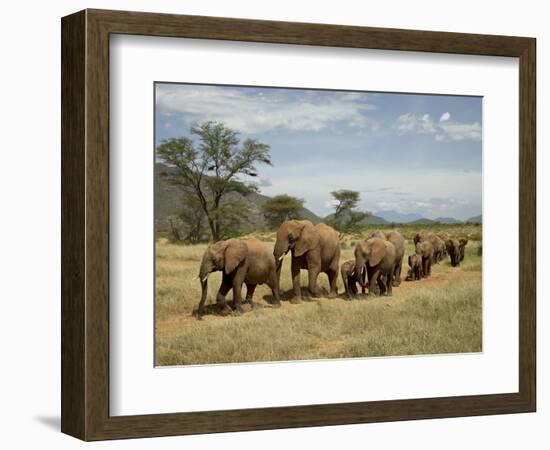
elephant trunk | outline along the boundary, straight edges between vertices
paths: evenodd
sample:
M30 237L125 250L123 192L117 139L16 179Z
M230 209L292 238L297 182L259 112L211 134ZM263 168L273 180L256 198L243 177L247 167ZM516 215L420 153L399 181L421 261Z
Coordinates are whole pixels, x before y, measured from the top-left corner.
M207 296L208 287L207 274L204 278L204 282L203 280L202 282L203 278L201 278L201 297L198 309L197 316L198 319L202 319L201 318L204 312L204 306Z
M210 273L214 271L214 268L211 260L205 257L202 262L200 267L199 274L199 278L201 282L205 282Z
M366 287L368 282L367 278L368 278L365 273L366 269L366 259L359 255L356 256L355 265L355 269L358 275L359 280L362 287Z
M282 239L277 239L277 240L275 244L273 253L277 263L278 267L279 267L282 262L282 260L286 254L289 250L289 246L288 241L286 241Z

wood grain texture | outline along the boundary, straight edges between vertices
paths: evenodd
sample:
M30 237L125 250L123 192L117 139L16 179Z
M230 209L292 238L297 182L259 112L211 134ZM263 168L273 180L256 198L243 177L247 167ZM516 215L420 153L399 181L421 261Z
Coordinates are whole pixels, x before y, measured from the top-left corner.
M61 191L62 195L61 214L62 245L61 252L61 289L62 293L61 348L62 357L61 378L62 389L61 428L63 432L80 437L84 435L85 428L84 419L85 403L84 399L85 385L85 313L84 309L85 295L84 283L85 279L85 210L84 206L85 190L84 176L85 158L85 12L80 12L63 19L61 56L62 60L62 106L61 110L62 118L61 140L62 146L61 173Z
M534 411L536 403L535 283L536 233L535 171L536 167L535 114L535 39L528 38L372 28L113 11L88 10L63 18L62 23L62 375L62 431L85 440L109 439L267 429L523 412ZM520 63L520 204L519 319L520 323L519 392L506 394L268 408L240 410L111 417L108 410L109 400L109 37L111 33L342 47L519 57Z

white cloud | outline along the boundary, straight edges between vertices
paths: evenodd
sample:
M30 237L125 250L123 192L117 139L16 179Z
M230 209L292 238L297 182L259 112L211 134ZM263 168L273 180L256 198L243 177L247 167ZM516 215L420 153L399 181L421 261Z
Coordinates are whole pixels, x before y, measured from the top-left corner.
M440 126L444 133L443 135L449 139L454 141L471 140L480 141L482 134L481 126L478 122L470 123L461 123L457 122L447 121L448 122L441 123Z
M324 216L334 211L335 200L331 197L330 192L344 187L360 191L361 195L360 209L369 211L392 210L402 213L418 213L428 218L447 216L463 219L477 215L481 210L481 172L465 172L453 170L423 170L418 172L407 170L383 171L372 168L357 167L345 172L336 172L329 175L303 166L295 172L282 171L269 174L274 185L262 189L262 194L271 196L283 193L305 199L305 206L320 216ZM379 186L393 186L406 195L394 195L392 191L379 190ZM273 173L275 168L270 167L265 169Z
M437 131L434 124L428 113L421 116L411 113L407 113L398 117L397 120L396 127L400 132L405 133L434 134Z
M438 123L434 121L429 114L419 115L411 113L407 113L399 116L396 121L395 128L402 134L427 134L434 135L434 139L439 142L446 141L460 141L467 140L480 141L482 133L480 122L464 123L452 121L450 113L446 112L440 118Z
M232 128L245 133L263 132L280 127L292 130L318 131L329 126L335 122L344 121L351 127L360 129L371 125L371 119L365 114L377 108L373 105L365 102L367 94L335 92L329 94L313 92L298 97L287 91L268 90L252 95L242 90L227 87L180 85L159 85L156 96L157 106L162 114L171 115L182 114L187 124L199 121L213 120L222 121Z

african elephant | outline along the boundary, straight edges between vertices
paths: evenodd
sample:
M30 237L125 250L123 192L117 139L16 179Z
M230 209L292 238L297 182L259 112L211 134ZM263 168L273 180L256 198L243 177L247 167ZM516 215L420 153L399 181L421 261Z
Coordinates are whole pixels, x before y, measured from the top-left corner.
M459 245L460 257L460 261L461 263L464 259L465 253L465 248L468 242L468 239L462 238L460 239L459 240Z
M460 252L460 243L458 240L454 239L448 239L446 242L446 248L451 260L451 265L454 267L459 266L461 253Z
M337 297L337 282L340 253L339 235L332 227L322 223L314 225L309 220L290 220L282 223L278 231L273 253L277 263L277 276L279 280L283 257L290 251L292 256L291 263L291 270L294 294L291 303L299 303L301 299L300 276L300 270L305 268L308 272L308 288L312 296L321 296L321 291L317 285L317 280L319 273L323 272L327 274L330 286L329 298Z
M439 236L435 235L434 234L432 239L431 237L431 241L434 248L434 260L437 264L438 263L444 258L446 249L445 243Z
M405 241L402 235L398 231L394 230L390 230L385 232L379 231L374 232L370 237L377 237L388 240L390 242L394 245L396 252L396 263L392 279L393 286L395 287L399 286L401 282L401 278L402 264L404 256L405 250Z
M447 256L447 252L445 244L448 239L449 239L449 235L447 233L443 232L442 233L438 233L437 236L438 237L442 240L444 244L444 248L442 254L442 259L443 259Z
M363 267L367 270L369 287L369 294L376 292L376 283L378 283L381 294L392 295L393 277L397 261L395 246L387 240L378 237L374 237L357 244L355 251L355 264L356 270Z
M431 242L433 249L433 262L437 263L443 259L445 251L445 242L439 236L432 232L424 231L416 234L413 240L415 245L420 242L427 241Z
M341 274L345 290L346 297L350 300L358 294L357 283L359 282L362 288L362 294L365 294L365 282L366 272L365 267L362 267L360 271L355 270L355 260L349 260L341 265Z
M421 280L422 276L422 259L421 255L416 254L409 255L408 259L408 263L410 268L406 278L407 281Z
M276 262L269 248L262 242L256 239L241 240L237 239L231 239L213 243L206 250L203 256L199 274L202 290L197 316L200 319L204 311L204 305L207 295L207 279L209 274L215 271L223 271L222 282L217 294L217 303L221 314L225 315L231 312L226 302L225 297L229 290L233 289L234 308L238 313L242 312L241 301L241 291L243 282L247 287L247 293L246 298L252 307L254 306L252 297L255 289L258 284L266 283L272 290L275 305L280 305L278 281L276 274Z
M415 253L422 258L422 276L427 277L431 275L431 267L433 259L433 247L432 243L428 240L424 240L416 243L415 249Z

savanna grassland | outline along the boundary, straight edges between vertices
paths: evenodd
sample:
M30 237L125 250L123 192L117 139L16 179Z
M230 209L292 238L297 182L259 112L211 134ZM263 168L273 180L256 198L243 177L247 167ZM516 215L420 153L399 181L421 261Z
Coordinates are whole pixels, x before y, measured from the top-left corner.
M367 296L351 302L344 300L342 279L338 279L339 297L335 299L307 297L307 271L301 273L302 303L295 305L288 302L292 285L290 273L290 257L285 258L281 276L281 308L270 306L271 290L265 285L258 286L254 294L255 309L243 304L246 314L224 317L207 313L200 322L193 315L201 295L200 283L196 278L206 244L194 245L174 244L162 236L156 240L156 304L155 357L156 365L177 365L383 356L399 355L476 352L482 351L482 284L481 225L399 225L398 229L407 240L402 280L408 271L407 256L414 252L412 238L421 229L446 232L453 238L465 237L469 239L464 260L458 268L451 267L449 257L433 266L431 278L411 282L403 281L390 297ZM383 226L367 226L361 233L343 236L341 240L342 253L340 263L352 258L356 243ZM222 273L216 272L209 277L209 290L207 304L214 304ZM275 240L275 233L252 234L272 247ZM328 293L327 275L321 274L318 281L320 286ZM247 289L243 285L243 299Z

